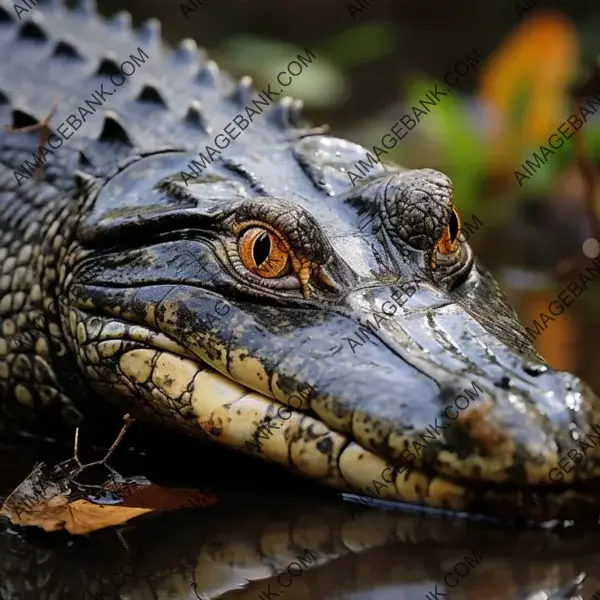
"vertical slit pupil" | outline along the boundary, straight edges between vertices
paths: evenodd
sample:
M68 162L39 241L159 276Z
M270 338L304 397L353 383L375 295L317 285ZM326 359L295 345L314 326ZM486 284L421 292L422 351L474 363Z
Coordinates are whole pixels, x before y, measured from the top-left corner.
M456 214L453 209L449 222L449 230L451 243L454 243L457 237L458 231L458 218Z
M271 248L271 242L269 234L267 232L263 232L257 239L254 245L253 250L253 256L256 266L259 267L261 266L263 262L267 260L270 254Z

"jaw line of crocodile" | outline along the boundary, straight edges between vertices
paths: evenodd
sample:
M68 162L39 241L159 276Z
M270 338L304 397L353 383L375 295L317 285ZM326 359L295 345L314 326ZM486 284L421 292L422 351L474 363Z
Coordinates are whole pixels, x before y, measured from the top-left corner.
M375 453L364 448L347 436L336 431L310 414L293 408L242 385L211 368L190 353L184 356L165 350L154 363L153 381L158 382L167 379L173 389L185 389L191 394L192 418L197 426L189 428L192 435L205 436L222 445L280 465L293 472L339 490L386 500L459 513L477 514L476 505L474 511L473 494L480 493L481 514L489 517L516 518L540 522L571 518L576 514L590 514L600 493L591 496L595 484L586 482L574 487L493 485L452 479L436 473L425 473L411 464L408 468L394 465ZM136 361L145 359L137 350L122 355Z
M229 317L209 334L197 328L203 292L186 286L171 287L167 295L160 285L145 297L155 299L146 311L136 314L104 309L105 316L119 323L93 334L90 325L87 343L98 345L99 354L106 358L104 341L120 342L108 347L113 367L126 385L109 385L122 397L116 402L127 405L130 413L156 421L157 416L168 427L193 436L207 436L222 445L276 463L296 473L333 488L409 504L466 513L525 518L534 521L574 518L589 511L598 496L590 493L594 482L569 482L570 488L546 481L549 472L559 460L559 446L532 456L525 470L522 456L509 448L521 463L521 470L508 451L495 444L488 468L479 478L472 462L460 458L461 447L455 439L450 448L438 447L435 460L425 465L419 459L402 470L400 451L414 436L414 430L425 430L423 406L429 419L440 412L449 398L448 390L458 391L468 380L442 373L440 359L399 343L389 322L378 331L382 346L366 346L342 375L337 354L315 360L305 342L315 336L315 324L297 335L295 346L278 331L277 343L293 361L280 360L270 376L264 368L270 358L266 343L258 346L249 315L229 300ZM395 377L396 364L412 369L417 374L425 369L425 360L444 383L444 393L428 401L424 391L417 395L407 423L396 393L385 393L385 387L396 390L405 380ZM78 320L90 320L89 307L110 305L110 288L92 286L70 310L78 313L70 327L76 332ZM459 426L476 443L490 443L486 422L502 433L501 419L495 424L493 411L481 413L487 397L471 409L478 427ZM376 388L382 391L375 404L369 401L356 412L349 403L338 416L335 408L349 402L348 390L370 372L373 377L360 392L368 400ZM310 383L318 389L300 409L288 406L288 395ZM526 422L516 416L508 421L518 441L525 433L530 444L536 429L517 429ZM377 420L391 415L399 419L390 422L388 436L382 428L376 436ZM382 360L388 356L387 373L391 376L375 385L375 374L383 378ZM483 386L499 400L509 393L491 385ZM551 430L541 431L536 450L551 434ZM498 352L500 343L491 337L488 346ZM280 418L284 406L290 418ZM359 363L371 369L357 371ZM481 335L472 338L480 343Z

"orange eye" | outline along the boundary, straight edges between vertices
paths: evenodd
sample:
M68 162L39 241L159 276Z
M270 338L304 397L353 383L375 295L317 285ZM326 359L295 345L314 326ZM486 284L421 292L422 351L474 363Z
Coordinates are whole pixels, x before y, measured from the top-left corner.
M445 254L450 254L456 251L458 247L458 237L459 233L462 229L462 220L459 211L453 206L449 222L446 228L445 228L439 241L437 247L438 252Z
M267 229L260 227L253 227L246 230L239 241L239 251L242 262L247 269L256 275L265 278L275 278L287 274L290 269L290 257L287 249L279 236Z

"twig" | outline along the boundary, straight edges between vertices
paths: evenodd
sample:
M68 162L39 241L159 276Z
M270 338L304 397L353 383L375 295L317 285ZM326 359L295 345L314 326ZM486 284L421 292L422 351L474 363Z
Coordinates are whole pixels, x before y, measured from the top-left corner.
M79 427L77 427L75 431L74 448L74 459L80 468L83 469L84 467L80 460L78 456L79 431Z
M111 467L106 462L112 455L123 438L128 428L132 425L135 420L127 413L123 418L125 422L113 444L112 444L104 458L101 460L90 463L84 466L87 467L93 466L102 464L111 471L115 475L119 474Z
M120 528L115 530L115 532L117 536L123 545L126 551L130 553L130 548L122 533L122 529Z
M69 474L69 479L72 480L80 474L86 468L102 464L116 477L120 477L119 473L106 463L112 455L123 438L127 430L135 421L128 413L123 418L125 422L114 442L103 459L86 464L82 463L79 457L79 427L76 427L74 441L74 455L72 459L59 463L58 467L67 463L71 460L75 460L78 466L75 472ZM73 482L82 487L103 489L103 486L90 485L82 484L78 482Z

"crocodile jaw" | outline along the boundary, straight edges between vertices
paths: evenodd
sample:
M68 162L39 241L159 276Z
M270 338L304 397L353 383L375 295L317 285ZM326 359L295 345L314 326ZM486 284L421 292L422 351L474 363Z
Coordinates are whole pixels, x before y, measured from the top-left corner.
M581 400L580 421L582 426L598 400L587 390L575 388L563 403L559 397L566 381L560 374L550 372L529 383L531 398L514 397L517 389L504 390L494 386L491 376L478 379L485 393L429 449L406 467L401 454L467 384L468 380L444 365L441 355L404 342L400 328L414 321L413 328L426 335L424 319L450 320L446 331L467 331L451 327L454 321L477 326L468 313L442 303L429 309L429 318L420 308L403 320L387 320L377 332L382 343L364 345L357 354L340 354L331 349L343 331L352 336L357 321L325 310L307 312L307 321L299 324L288 317L292 312L262 305L254 312L229 300L227 317L206 329L207 309L217 318L224 301L213 293L186 286L146 286L144 310L122 310L122 306L135 306L141 295L134 289L88 288L62 322L72 330L73 350L79 358L82 371L101 378L91 382L100 394L135 415L157 421L183 434L213 439L221 444L277 463L288 469L335 488L435 508L526 517L538 520L570 518L594 501L586 486L585 493L548 481L548 474L564 454L552 429L540 426L541 408L561 406L560 419L569 418L566 406L578 395ZM468 339L460 337L464 351L482 342L495 353L509 353L514 364L526 364L493 336L484 340L481 328ZM78 329L88 331L85 345L94 345L102 363L101 368L84 362L90 351L74 343ZM377 303L390 291L371 288L366 299ZM305 401L291 403L291 395L301 393L307 384L313 391ZM98 334L98 318L87 310L103 306L104 322ZM526 420L518 410L524 398L530 403ZM588 471L581 480L596 478L598 473ZM576 484L576 472L564 484ZM436 344L436 338L427 336L428 343Z
M426 474L414 465L396 466L375 453L364 448L347 436L332 429L324 422L237 383L224 375L189 358L158 350L136 350L123 354L120 362L132 383L139 384L151 380L156 386L155 400L160 394L174 402L181 402L182 393L189 399L191 410L186 413L185 422L190 435L208 437L220 444L280 465L292 471L330 487L372 497L458 512L477 512L478 507L482 514L539 521L570 518L593 509L600 495L591 495L589 486L583 491L572 489L559 490L541 487L505 488L501 486L475 491L471 482L452 480L439 474ZM170 426L180 430L181 422L171 422ZM149 407L151 413L156 407Z

